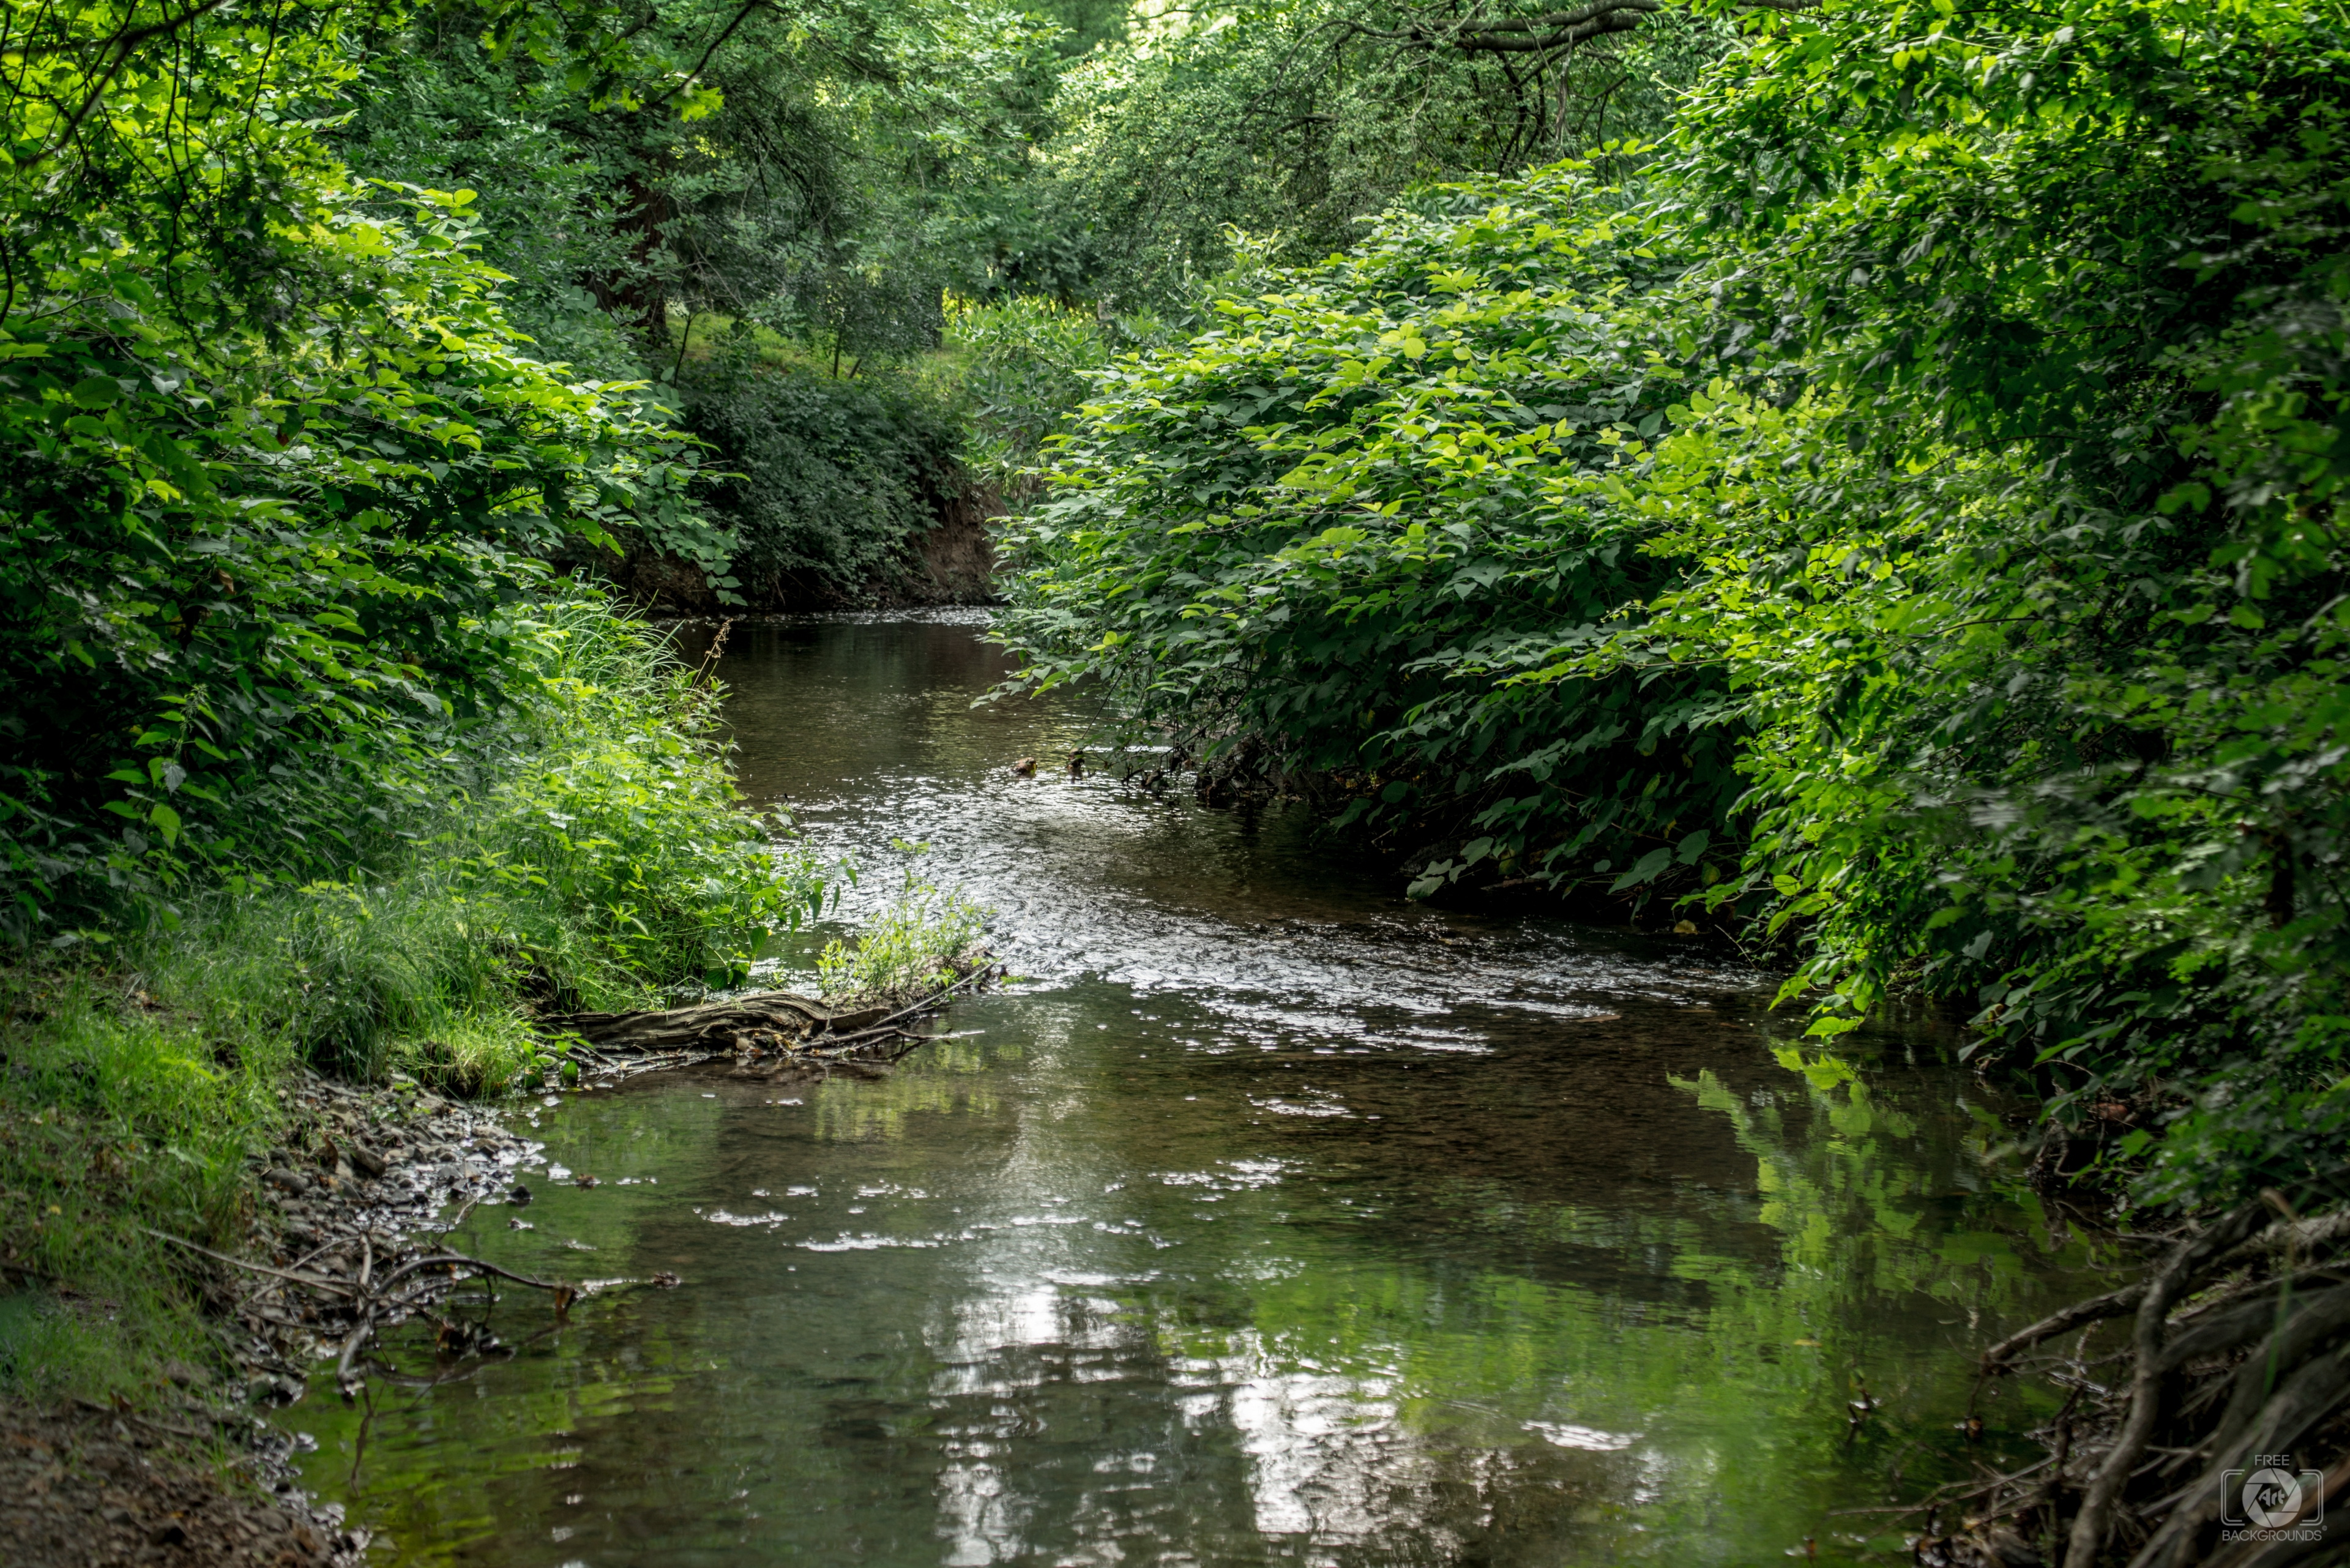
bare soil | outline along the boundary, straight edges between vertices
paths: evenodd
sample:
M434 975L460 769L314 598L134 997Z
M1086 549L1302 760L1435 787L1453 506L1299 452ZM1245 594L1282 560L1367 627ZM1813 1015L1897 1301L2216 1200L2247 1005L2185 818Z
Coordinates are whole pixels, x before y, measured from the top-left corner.
M366 1537L344 1529L338 1509L307 1502L284 1479L267 1479L274 1468L266 1447L224 1469L206 1457L192 1428L169 1429L153 1418L106 1411L78 1404L49 1411L0 1400L0 1560L13 1568L111 1568L158 1563L174 1568L347 1568L360 1562Z

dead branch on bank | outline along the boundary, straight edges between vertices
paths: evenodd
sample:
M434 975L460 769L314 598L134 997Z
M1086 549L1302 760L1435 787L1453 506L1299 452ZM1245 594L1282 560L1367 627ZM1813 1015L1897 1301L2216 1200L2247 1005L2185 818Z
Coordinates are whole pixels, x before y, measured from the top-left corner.
M2350 1502L2350 1209L2306 1219L2292 1215L2279 1194L2268 1193L2178 1237L2140 1283L2072 1305L2001 1341L1983 1355L1983 1377L2035 1373L2072 1390L2061 1413L2038 1435L2049 1457L2015 1473L1939 1489L1911 1508L1928 1519L1914 1560L1935 1568L2023 1568L2057 1562L2064 1568L2282 1568L2339 1559L2345 1537L2314 1527L2324 1501ZM2084 1346L2103 1323L2126 1318L2127 1334L2106 1359L2118 1366L2106 1386L2091 1381L2080 1352L2025 1361L2035 1350L2077 1330ZM2245 1484L2264 1469L2282 1469L2290 1482L2248 1498Z
M769 992L672 1010L619 1012L585 1012L541 1018L537 1027L548 1035L576 1035L598 1054L646 1055L676 1051L722 1051L734 1049L745 1039L798 1040L832 1030L840 1016L820 1002L784 992ZM872 1021L858 1017L849 1027Z
M893 1010L889 1000L844 1009L783 991L761 992L679 1009L620 1013L579 1013L542 1018L536 1026L550 1036L577 1038L600 1062L615 1067L639 1064L654 1056L708 1057L731 1054L746 1062L771 1056L818 1061L894 1062L930 1038L902 1025L937 1009L958 993L975 990L1004 975L1003 968L981 952L958 964L963 972L931 993Z
M273 1283L239 1303L237 1313L265 1331L298 1328L327 1343L339 1342L336 1380L345 1394L355 1392L366 1380L359 1357L377 1331L422 1315L440 1327L435 1348L442 1354L493 1354L504 1348L484 1324L463 1324L443 1317L439 1310L460 1285L474 1281L499 1280L549 1293L558 1323L582 1296L644 1283L668 1289L681 1282L674 1274L600 1282L592 1287L524 1274L478 1258L442 1248L408 1247L383 1260L391 1265L378 1273L372 1238L364 1234L342 1240L359 1242L364 1259L355 1279L340 1279L277 1267L222 1252L164 1231L144 1231L149 1235L237 1271L265 1277ZM263 1295L285 1291L295 1286L291 1319L261 1304Z

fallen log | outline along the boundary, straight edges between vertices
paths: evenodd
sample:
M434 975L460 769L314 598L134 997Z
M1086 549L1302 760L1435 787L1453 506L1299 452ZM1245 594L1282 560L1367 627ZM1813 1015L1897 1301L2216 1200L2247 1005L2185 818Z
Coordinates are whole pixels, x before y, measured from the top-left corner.
M577 1035L596 1050L650 1054L684 1049L733 1049L738 1041L769 1035L789 1040L811 1039L863 1029L885 1016L880 1005L837 1012L821 1002L784 992L767 992L660 1012L586 1012L543 1017L536 1023L542 1033Z

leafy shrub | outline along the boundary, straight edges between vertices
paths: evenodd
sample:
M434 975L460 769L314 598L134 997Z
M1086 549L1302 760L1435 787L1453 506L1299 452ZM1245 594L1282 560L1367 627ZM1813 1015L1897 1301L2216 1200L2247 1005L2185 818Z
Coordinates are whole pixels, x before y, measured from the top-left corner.
M251 1215L250 1160L278 1137L280 1086L301 1063L377 1081L396 1068L443 1092L487 1096L536 1079L551 1054L527 1025L533 1011L667 1005L677 990L740 982L766 937L793 928L822 895L815 864L736 803L711 725L715 702L649 628L615 618L600 597L580 595L536 607L521 654L538 679L525 701L484 723L470 748L411 780L400 810L338 879L189 895L175 929L146 928L0 971L0 1258L20 1270L67 1280L123 1309L112 1317L49 1314L0 1345L0 1379L91 1389L128 1388L166 1355L202 1365L211 1346L172 1283L180 1275L140 1225L241 1251Z
M944 892L909 868L897 897L862 927L853 945L837 940L828 942L817 959L819 983L824 995L843 1001L903 1002L929 994L966 972L974 961L991 911L970 899L960 888ZM899 841L896 847L920 854L925 847Z
M964 406L964 462L977 474L1008 495L1020 486L1047 437L1083 400L1092 376L1109 362L1110 336L1090 314L1030 296L1014 296L993 303L955 302L947 318L953 343L965 358L961 379Z
M68 7L28 19L27 67L0 95L16 156L0 174L0 441L13 481L0 498L0 542L13 567L0 582L0 919L20 941L127 911L159 920L205 880L299 880L338 868L396 808L379 784L459 737L528 680L515 608L545 590L541 556L569 537L599 543L625 524L694 551L710 542L688 504L693 449L616 387L578 380L528 356L495 302L502 279L468 249L467 192L391 192L352 177L317 139L319 108L351 75L333 7L288 6L268 47L254 47L244 20L212 8L137 28L138 0L120 7ZM122 54L90 42L120 23Z
M1391 212L1361 248L1221 304L1222 325L1183 346L1123 360L1100 374L1076 428L1053 443L1041 499L1003 537L1014 575L999 633L1025 659L1017 684L1039 690L1084 675L1107 680L1128 718L1211 766L1248 758L1261 774L1336 784L1345 816L1408 842L1452 836L1468 843L1426 886L1474 867L1631 889L1719 874L1736 780L1719 681L1706 670L1663 668L1534 692L1513 679L1549 662L1563 633L1596 638L1617 607L1672 581L1677 566L1642 550L1650 530L1579 483L1659 427L1680 384L1670 313L1649 301L1671 290L1685 264L1653 254L1612 193L1570 164L1527 181L1456 190L1437 216Z
M1892 988L1924 988L1973 1012L1973 1056L2033 1084L2055 1120L2139 1170L2139 1199L2195 1207L2265 1185L2308 1192L2336 1180L2350 1114L2345 827L2342 430L2350 425L2346 45L2338 19L2265 3L2219 18L2184 6L2073 0L2058 8L1839 5L1766 20L1685 105L1669 154L1636 190L1611 192L1570 165L1391 213L1357 252L1225 305L1222 330L1114 368L1053 461L1047 493L1009 535L1021 574L1004 628L1030 687L1099 678L1134 723L1173 731L1196 756L1245 752L1345 776L1350 816L1432 835L1468 812L1485 835L1420 878L1419 891L1497 856L1555 881L1631 863L1619 891L1700 867L1686 895L1793 957L1817 1036L1842 1033Z
M709 491L708 510L732 532L733 570L751 597L763 602L797 597L793 587L849 597L897 576L906 564L906 544L935 522L935 500L952 485L953 426L946 411L899 379L837 379L801 366L771 366L759 363L744 333L705 364L688 366L681 380L689 427L724 456L727 470Z
M1748 367L1822 389L1811 410L1783 420L1743 388L1695 416L1689 438L1715 449L1688 466L1669 443L1625 483L1679 518L1677 544L1708 561L1636 655L1728 659L1769 723L1748 756L1762 815L1751 871L1802 942L1827 1034L1898 983L1964 1000L1991 1054L2047 1094L2052 1113L2119 1158L2152 1158L2141 1195L2189 1204L2335 1180L2350 1106L2345 1091L2345 792L2341 437L2350 415L2345 361L2350 36L2338 15L2262 3L2220 19L2185 6L2074 0L2054 11L1999 4L1950 21L1900 5L1776 24L1690 109L1666 221L1706 223L1727 317L1747 329Z
M1183 298L1232 266L1243 231L1261 238L1282 265L1305 265L1361 242L1367 216L1411 202L1430 183L1513 173L1594 146L1656 139L1677 98L1735 36L1708 7L1659 8L1636 31L1590 37L1565 55L1520 72L1439 42L1470 16L1438 6L1362 5L1359 0L1300 0L1291 5L1239 7L1197 24L1172 11L1144 21L1061 78L1055 107L1061 130L1037 205L1081 252L1095 291L1122 306ZM1033 288L1064 271L1047 265ZM1021 261L1051 252L1036 245Z
M262 1029L295 1041L313 1062L364 1077L379 1077L401 1043L510 1015L520 1001L567 1009L649 1005L671 987L735 982L766 938L795 927L821 894L814 863L776 841L775 826L739 807L712 726L716 697L673 659L655 632L616 618L599 596L584 595L541 608L525 648L541 682L525 701L473 730L466 751L427 759L400 783L399 807L340 876L279 888L192 896L177 931L121 939L116 961L155 970L151 985L234 1012L212 1020L222 1029Z

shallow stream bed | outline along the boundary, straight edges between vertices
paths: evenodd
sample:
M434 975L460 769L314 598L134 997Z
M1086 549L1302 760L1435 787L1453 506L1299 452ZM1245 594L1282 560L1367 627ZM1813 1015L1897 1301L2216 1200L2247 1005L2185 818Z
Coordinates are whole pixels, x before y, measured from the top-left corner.
M1690 945L1540 919L1473 918L1412 906L1293 814L1205 808L1060 770L1087 718L1070 702L971 706L1004 669L973 618L736 626L723 662L746 794L789 805L816 843L864 864L839 929L896 888L907 861L891 838L927 842L920 870L995 908L996 945L1023 981L952 1011L942 1040L882 1079L764 1084L713 1065L539 1103L508 1119L588 1189L533 1173L531 1206L474 1210L457 1241L510 1266L588 1280L675 1272L682 1286L588 1298L552 1332L544 1299L526 1292L498 1309L512 1359L446 1363L447 1382L342 1403L327 1374L285 1418L316 1440L305 1479L380 1532L377 1562L590 1568L639 1564L1726 1564L1898 1559L1903 1520L1874 1512L1891 1475L1953 1475L1974 1351L2108 1275L2017 1181L1997 1105L1926 1020L1875 1025L1825 1060L1766 1008L1768 979ZM2031 1412L2001 1389L1979 1458L2021 1455ZM411 1325L384 1347L411 1371L435 1371L430 1330ZM1852 1432L1848 1403L1866 1395L1878 1407Z

